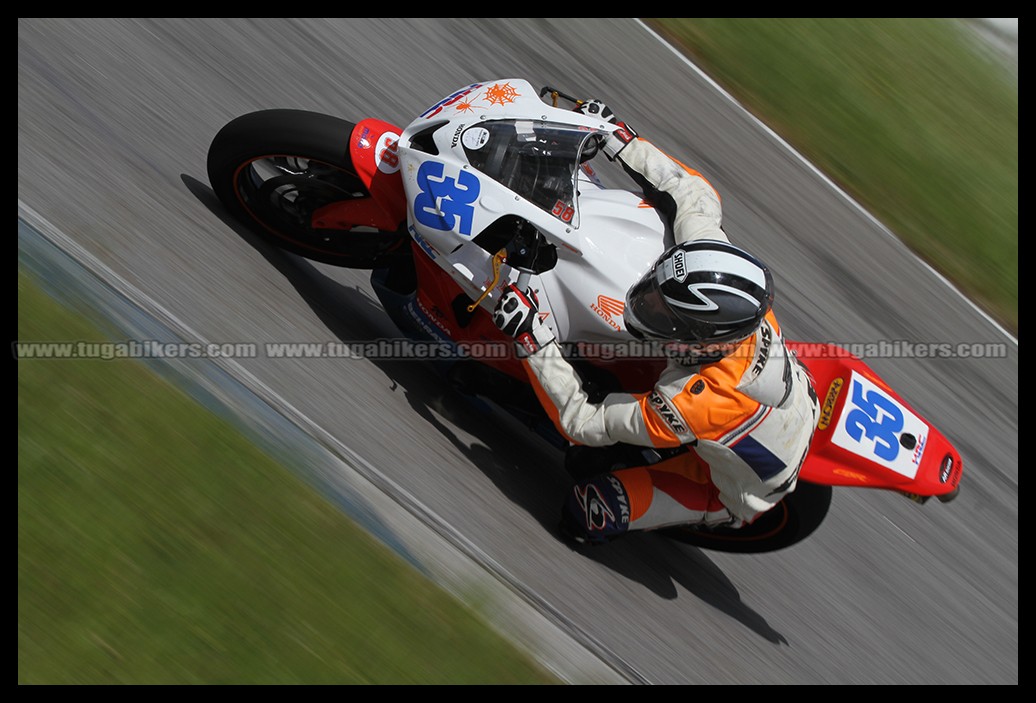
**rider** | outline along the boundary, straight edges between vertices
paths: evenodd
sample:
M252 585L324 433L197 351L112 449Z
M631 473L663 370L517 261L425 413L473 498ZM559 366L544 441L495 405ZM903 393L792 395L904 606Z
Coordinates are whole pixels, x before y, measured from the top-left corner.
M541 404L573 447L636 447L638 461L602 466L599 474L576 483L563 507L562 532L580 543L602 543L628 532L686 524L739 528L749 524L793 490L817 422L818 402L807 370L786 347L772 309L773 283L769 269L751 254L731 244L721 226L720 196L701 174L673 160L611 115L611 111L599 101L586 101L577 110L618 124L599 146L610 160L618 160L671 225L675 242L626 294L624 325L636 337L662 344L669 359L653 390L643 393L609 393L600 403L591 402L575 369L564 357L549 328L539 322L534 295L512 285L501 298L494 313L495 325L519 341L519 353Z

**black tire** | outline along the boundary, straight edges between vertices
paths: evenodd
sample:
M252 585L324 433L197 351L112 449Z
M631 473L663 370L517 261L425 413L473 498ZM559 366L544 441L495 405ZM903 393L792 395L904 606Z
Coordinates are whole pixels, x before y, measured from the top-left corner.
M397 257L409 255L403 223L392 233L367 227L348 229L315 228L311 226L311 215L320 207L343 200L370 197L352 164L348 146L354 123L318 113L297 110L273 109L246 114L231 121L219 131L208 150L207 167L210 183L219 200L235 219L275 246L312 260L350 268L372 269L388 265Z
M715 551L734 553L760 553L776 551L798 543L814 532L825 518L831 503L833 491L831 486L812 484L800 481L795 491L750 525L736 530L722 528L704 529L687 526L667 528L658 531L660 535L700 548Z

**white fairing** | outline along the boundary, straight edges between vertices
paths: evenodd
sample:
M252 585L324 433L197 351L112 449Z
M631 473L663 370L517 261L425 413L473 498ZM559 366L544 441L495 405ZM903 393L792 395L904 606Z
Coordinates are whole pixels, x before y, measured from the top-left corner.
M517 78L476 83L447 96L404 129L399 145L411 235L427 254L445 269L472 300L492 289L481 305L492 311L502 288L517 279L517 271L505 264L493 287L493 254L472 240L503 216L516 215L533 224L558 251L557 267L531 278L546 323L561 340L616 341L627 337L622 317L626 292L663 251L664 226L657 212L629 190L604 189L577 167L578 150L589 136L616 129L613 125L544 103L529 83Z
M622 316L627 291L663 252L663 225L656 210L642 205L640 196L625 191L605 190L583 186L580 197L581 225L569 234L569 241L580 253L560 247L557 267L539 277L556 319L555 332L561 340L613 341L627 336Z

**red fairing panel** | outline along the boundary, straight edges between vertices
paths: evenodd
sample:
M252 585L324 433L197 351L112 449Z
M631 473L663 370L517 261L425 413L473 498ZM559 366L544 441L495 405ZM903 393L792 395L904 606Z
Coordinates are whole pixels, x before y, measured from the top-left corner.
M349 138L348 147L352 162L357 174L372 197L346 200L322 208L313 215L313 227L336 229L350 229L357 226L366 226L393 232L398 231L406 220L406 202L400 174L397 146L401 130L387 122L375 119L365 119L357 124Z
M814 440L799 478L813 483L890 489L909 494L923 496L949 494L957 488L962 474L962 459L946 437L924 419L894 391L863 361L838 346L793 342L788 343L813 376L820 404L820 416Z

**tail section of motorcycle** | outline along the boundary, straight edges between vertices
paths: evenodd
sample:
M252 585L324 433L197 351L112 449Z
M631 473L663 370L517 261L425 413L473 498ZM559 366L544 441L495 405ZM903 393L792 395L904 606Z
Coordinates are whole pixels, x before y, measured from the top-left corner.
M964 463L959 452L943 433L923 417L868 364L838 345L791 342L790 347L809 370L814 380L820 411L814 439L800 475L805 480L826 485L881 489L894 491L922 504L933 496L946 503L958 496Z

